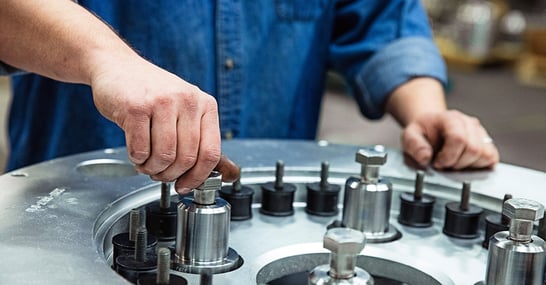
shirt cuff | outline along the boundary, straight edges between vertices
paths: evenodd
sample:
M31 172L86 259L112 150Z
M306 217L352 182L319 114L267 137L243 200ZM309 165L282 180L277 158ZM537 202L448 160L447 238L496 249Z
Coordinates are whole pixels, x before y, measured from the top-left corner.
M2 62L0 62L0 76L14 75L18 74L23 73L23 71L6 64Z
M357 101L363 114L370 119L379 119L385 114L385 105L388 97L392 91L402 84L416 77L431 77L436 79L446 86L447 82L447 73L445 63L436 46L433 41L428 38L418 37L411 37L398 40L388 45L375 54L356 76L355 80L356 96Z

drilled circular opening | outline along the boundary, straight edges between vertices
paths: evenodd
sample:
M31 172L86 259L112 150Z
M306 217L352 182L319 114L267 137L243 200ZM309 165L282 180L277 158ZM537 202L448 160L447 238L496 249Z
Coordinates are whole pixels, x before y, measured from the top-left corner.
M91 160L85 161L81 163L76 166L76 170L82 174L87 176L108 178L123 177L128 177L137 175L138 173L133 165L127 162L121 160L107 159L97 159L95 160Z
M411 284L428 285L445 285L454 284L453 281L443 274L438 272L427 272L427 269L410 266L408 262L393 260L374 255L361 255L357 257L357 266L367 271L374 279L376 285L407 285ZM329 253L307 253L279 258L267 264L260 269L257 274L256 279L257 284L278 285L307 285L309 273L317 266L329 263Z

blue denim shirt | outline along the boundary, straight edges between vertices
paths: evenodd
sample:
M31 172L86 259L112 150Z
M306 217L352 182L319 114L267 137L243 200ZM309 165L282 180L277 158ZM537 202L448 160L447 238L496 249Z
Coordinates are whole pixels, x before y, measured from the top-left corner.
M178 75L216 98L219 105L221 132L224 137L245 137L315 139L326 71L333 70L344 76L362 113L371 120L383 116L386 98L393 89L413 77L430 76L444 82L446 78L444 63L432 40L426 14L418 0L359 0L239 0L193 1L167 0L157 1L117 0L80 0L80 4L91 10L108 23L137 51L152 62ZM13 77L14 96L9 121L9 137L12 150L8 168L13 169L51 158L101 148L123 146L125 142L122 130L101 116L94 106L90 88L82 85L61 83L39 76L31 74Z

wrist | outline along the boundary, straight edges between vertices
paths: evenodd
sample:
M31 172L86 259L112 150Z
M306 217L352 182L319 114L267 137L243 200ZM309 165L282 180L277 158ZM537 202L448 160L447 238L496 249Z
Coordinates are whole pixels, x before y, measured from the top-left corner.
M444 95L443 88L440 82L435 79L427 77L417 77L397 87L390 95L387 101L386 107L386 111L396 119L400 125L405 126L423 116L428 116L439 113L445 112L447 108Z

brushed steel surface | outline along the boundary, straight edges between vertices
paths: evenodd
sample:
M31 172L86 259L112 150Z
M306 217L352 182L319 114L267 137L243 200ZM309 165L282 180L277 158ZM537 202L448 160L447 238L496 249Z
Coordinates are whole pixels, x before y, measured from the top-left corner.
M53 160L0 175L0 276L4 284L130 284L110 269L111 245L109 241L113 235L127 230L127 216L131 209L158 200L160 196L160 184L136 173L128 161L125 148L89 152ZM288 217L272 217L259 214L259 203L254 203L252 220L231 223L229 246L242 256L244 263L238 270L213 276L214 284L255 284L260 271L277 260L301 253L324 253L321 241L328 224L342 217L317 217L305 213L305 183L320 181L320 166L322 161L328 161L330 168L329 182L343 186L347 178L360 173L360 165L354 162L355 153L362 146L332 144L322 141L234 140L223 142L223 152L242 167L242 184L254 185L273 181L275 176L274 161L282 160L285 165L284 182L297 184L295 214ZM390 222L400 230L403 237L390 243L368 244L362 254L405 265L410 275L412 270L425 272L436 280L453 280L442 284L472 284L485 278L487 251L481 247L481 238L472 240L460 240L449 238L442 234L443 203L458 200L462 181L471 181L473 189L471 200L488 211L500 212L503 196L507 193L546 204L546 195L540 190L546 186L546 173L501 163L493 170L465 172L438 172L427 169L423 191L438 198L434 213L434 224L431 228L418 229L401 226L396 220L400 193L413 191L415 170L403 164L404 158L398 150L387 149L389 159L381 170L381 175L389 178L393 185L393 199ZM192 284L199 284L199 275L181 274ZM402 276L406 273L399 270L387 274ZM256 191L255 201L260 201L260 191ZM316 266L310 262L304 266Z

